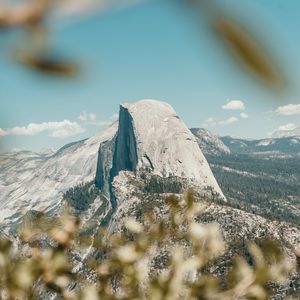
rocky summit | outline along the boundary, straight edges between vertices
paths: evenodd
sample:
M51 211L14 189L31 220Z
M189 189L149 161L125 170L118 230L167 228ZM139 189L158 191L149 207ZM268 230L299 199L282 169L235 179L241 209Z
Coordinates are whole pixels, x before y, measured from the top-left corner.
M195 137L179 117L171 106L164 102L153 100L142 100L132 104L124 104L120 105L119 120L102 132L88 139L68 144L53 154L24 152L8 153L1 156L1 164L0 171L1 177L0 188L1 194L0 204L1 210L0 219L2 227L9 227L13 224L21 222L22 216L31 210L41 210L53 214L59 210L64 195L68 190L87 183L96 184L102 194L110 203L114 209L120 201L117 194L119 189L126 189L126 183L132 176L142 181L141 176L152 177L151 182L153 186L153 177L161 185L170 186L164 191L173 192L179 192L191 185L201 193L226 200L203 154L200 149Z
M160 180L171 180L176 178L197 187L198 190L210 190L215 196L217 195L225 200L222 192L217 183L203 154L200 149L195 137L182 121L171 106L163 102L152 100L143 100L133 104L124 104L120 106L119 122L117 134L110 141L100 145L99 152L96 180L96 184L106 193L107 197L111 198L113 205L117 205L115 196L112 191L113 183L116 189L117 182L121 184L120 179L122 176L122 172L126 171L131 173L138 177L142 174L157 176Z

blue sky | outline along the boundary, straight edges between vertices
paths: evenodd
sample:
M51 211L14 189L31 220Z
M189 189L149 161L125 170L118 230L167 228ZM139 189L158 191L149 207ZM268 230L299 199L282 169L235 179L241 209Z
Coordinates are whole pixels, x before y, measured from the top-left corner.
M99 131L115 118L120 102L131 102L146 98L159 99L169 102L189 127L206 127L215 133L221 135L230 135L261 139L280 127L290 124L288 128L300 125L300 54L300 21L297 14L300 8L300 2L296 0L223 0L215 1L223 9L223 13L230 15L245 26L273 56L274 60L287 78L288 88L283 91L275 91L260 84L238 64L210 28L212 16L196 13L175 0L150 0L145 3L125 8L97 14L72 22L58 21L52 28L51 42L54 50L81 62L84 71L75 79L59 79L38 75L18 64L11 59L10 51L19 45L15 35L8 32L0 33L0 42L5 48L0 54L0 151L4 152L14 148L21 148L35 150L51 147L57 148L69 142L87 137ZM225 106L232 100L241 101Z

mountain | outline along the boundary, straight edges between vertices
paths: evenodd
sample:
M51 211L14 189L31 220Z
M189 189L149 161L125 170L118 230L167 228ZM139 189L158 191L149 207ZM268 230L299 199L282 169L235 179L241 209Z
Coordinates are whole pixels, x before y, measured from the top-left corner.
M0 228L19 223L26 212L32 210L37 211L41 210L51 213L56 213L60 207L63 198L77 210L83 210L90 205L101 205L102 211L96 209L98 215L116 208L123 202L128 203L123 197L124 191L129 194L129 190L138 190L131 183L135 181L135 185L143 186L147 193L154 192L162 194L169 192L180 194L185 188L192 187L202 193L210 191L224 199L223 192L232 206L266 217L299 223L300 163L298 137L276 139L250 140L216 136L207 130L194 128L189 131L173 109L166 103L150 100L146 100L131 104L121 104L119 121L113 124L103 132L83 141L74 142L63 147L56 152L48 151L37 153L26 151L14 151L0 156ZM84 218L88 221L96 214L91 208ZM94 181L99 195L93 189ZM144 192L140 187L139 194Z
M272 160L267 166L256 160L252 156L235 154L227 148L219 138L204 130L191 129L193 136L168 104L148 100L132 104L121 104L118 130L115 136L100 145L99 150L95 185L101 190L101 196L112 201L112 206L106 205L107 212L104 221L97 224L107 226L111 232L121 232L124 228L124 222L129 216L140 220L148 210L155 212L155 221L163 220L166 209L165 199L167 195L174 194L181 198L182 192L191 187L199 199L208 198L212 199L199 218L199 222L219 222L223 234L228 244L228 250L220 260L210 271L217 276L221 276L228 271L231 266L230 261L237 255L248 255L247 241L251 240L260 244L265 238L270 238L278 242L282 246L289 257L294 261L295 257L292 249L300 242L300 229L297 220L300 214L297 208L297 197L282 201L286 196L280 193L281 186L278 178L272 179L272 173L276 164ZM293 273L286 285L275 288L279 291L276 297L293 292L290 287L294 286L299 292L300 280L297 273ZM277 198L272 202L271 197L272 183L276 186ZM203 158L200 148L206 153L206 157L214 174L212 175L206 162ZM292 188L292 184L286 184L285 191L297 194ZM227 201L224 201L223 194L219 192L219 187L216 183L214 175L225 194ZM260 191L260 184L270 186L270 190ZM274 166L266 173L261 172L258 166L265 170L270 166ZM229 167L232 163L237 163L238 167ZM257 179L254 183L250 180L252 176ZM201 147L195 147L195 140ZM82 273L86 269L82 263ZM286 169L291 169L291 165L287 165ZM286 210L286 216L281 212ZM198 163L197 168L192 165ZM279 218L275 218L278 211ZM284 163L278 167L284 167ZM78 202L83 198L79 197ZM191 160L191 150L193 154ZM251 166L253 170L249 172ZM209 185L207 179L209 175Z
M287 130L278 130L272 133L271 137L274 138L292 137L300 137L300 127L298 127L293 129Z
M27 211L32 210L51 212L55 212L59 207L63 197L63 193L73 187L86 182L94 181L96 173L97 155L100 143L105 141L115 134L117 128L117 124L112 124L107 130L88 139L72 143L65 146L52 155L46 156L29 152L6 153L0 156L0 176L1 180L0 185L0 223L2 227L20 222L22 217Z
M298 144L299 139L296 137L272 139L255 140L251 140L229 137L221 137L219 138L211 133L207 134L207 130L203 129L193 129L193 132L202 132L196 137L200 147L203 145L215 145L223 142L230 149L230 153L226 152L216 151L216 147L206 147L205 154L214 174L230 205L261 216L274 220L281 220L300 224L300 187L299 183L300 179L300 148Z
M215 135L209 131L205 129L201 128L192 128L191 131L194 135L200 147L204 154L223 155L230 154L231 150Z
M210 191L224 200L223 191L231 205L262 216L282 219L299 223L300 208L298 204L300 191L299 183L300 175L300 162L297 137L276 139L254 140L239 139L230 137L218 137L204 129L188 129L169 105L165 103L151 100L145 100L132 104L121 104L119 121L113 124L103 132L85 140L72 143L63 147L56 152L48 151L37 153L26 151L16 151L0 155L0 219L2 228L19 223L26 212L32 210L37 211L41 210L51 213L56 213L60 207L64 196L75 209L79 211L93 204L94 208L99 204L102 208L97 214L119 207L125 200L122 195L138 189L131 184L134 180L136 186L143 186L147 193L154 192L162 194L169 192L180 194L185 188L192 187L202 193ZM84 216L87 221L94 217L96 212L92 209ZM94 183L100 195L92 188ZM139 194L144 194L140 187Z
M113 200L112 207L103 224L107 226L111 232L119 232L123 230L125 221L129 216L140 220L148 210L155 212L155 221L163 220L166 209L165 201L166 195L175 194L180 198L183 192L188 188L192 188L195 194L201 199L208 197L212 199L199 218L199 222L218 222L228 245L228 250L216 265L209 271L217 276L221 276L231 268L230 260L237 255L248 255L247 240L256 241L259 245L265 238L270 238L278 242L290 258L294 261L295 257L292 249L300 242L300 231L298 219L300 215L297 194L298 190L291 187L296 184L297 176L292 183L288 183L283 187L284 176L273 170L277 163L273 161L265 160L269 165L262 164L262 158L248 155L238 155L229 150L219 138L205 130L192 129L193 137L169 105L150 101L142 101L137 103L121 105L118 132L112 139L100 144L96 178L96 184L107 199ZM276 291L280 290L274 299L295 291L289 287L299 291L300 285L300 279L297 273L293 273L288 281L284 286L276 287ZM215 191L220 191L199 149L204 152L211 168L228 201L224 201L223 193L209 193L212 186ZM286 160L278 167L292 170L291 164L285 165ZM296 197L289 197L281 193L281 189ZM208 175L210 179L210 184L202 184ZM189 160L191 151L193 151L193 161ZM195 164L201 162L196 169L190 164ZM262 185L266 185L266 191L260 190ZM272 201L271 197L277 192L277 196ZM194 140L198 143L199 147L195 147ZM202 171L197 175L196 170ZM185 163L178 164L179 160ZM274 173L279 176L274 178ZM236 162L238 166L232 166ZM256 181L250 181L253 177Z
M110 146L106 145L100 145L96 182L99 188L105 188L106 185L110 185L122 171L126 171L135 172L136 176L144 172L158 176L162 178L173 178L171 177L183 178L193 184L203 189L209 187L221 196L223 195L210 169L208 164L197 143L195 138L187 127L180 119L171 106L166 103L150 100L144 100L133 104L124 104L120 106L119 124L118 131ZM106 187L106 191L110 189Z
M277 241L291 259L295 261L294 246L300 243L299 212L299 200L300 159L296 160L297 155L290 157L273 157L265 151L264 156L257 155L255 149L262 147L251 141L228 138L219 138L204 129L195 129L189 130L169 104L153 100L144 100L131 104L126 103L120 106L119 120L102 132L88 139L68 144L53 154L47 151L43 153L21 152L0 155L0 227L14 239L20 221L33 222L41 210L50 217L59 213L65 205L72 208L74 213L80 217L82 229L90 236L96 236L99 227L105 226L110 232L118 232L124 229L124 221L130 216L139 220L149 210L155 213L154 223L164 219L167 208L165 198L174 193L180 200L184 191L192 189L196 198L204 204L204 210L198 221L203 223L212 222L219 223L229 249L220 260L209 271L217 276L223 276L231 267L230 260L237 255L248 255L246 245L248 240L253 240L259 244L263 239L270 238ZM294 272L285 286L276 287L280 296L300 291L300 275ZM96 255L91 247L82 257L78 253L74 257L74 269L85 276L87 268L85 264L89 256Z
M223 143L229 148L232 153L239 154L244 154L260 156L273 157L283 157L300 156L300 136L287 137L275 138L270 138L258 140L250 140L239 138L235 138L228 136L220 138Z
M102 133L88 139L72 143L63 147L54 154L49 156L27 152L21 152L16 156L11 153L5 154L0 157L1 165L0 172L1 176L0 197L0 218L1 226L18 223L27 211L32 210L54 213L58 211L64 194L72 188L95 182L102 194L114 208L120 201L115 192L119 187L115 182L122 186L127 181L126 177L122 180L123 172L130 172L127 177L134 175L138 178L142 173L152 174L159 180L171 181L175 178L186 182L185 186L192 185L201 191L208 190L224 199L223 195L211 171L209 166L198 145L194 136L180 119L171 106L166 103L152 100L145 100L132 104L124 104L120 106L119 122L113 124ZM71 194L73 198L79 190L75 189ZM74 204L78 206L75 200L69 199Z

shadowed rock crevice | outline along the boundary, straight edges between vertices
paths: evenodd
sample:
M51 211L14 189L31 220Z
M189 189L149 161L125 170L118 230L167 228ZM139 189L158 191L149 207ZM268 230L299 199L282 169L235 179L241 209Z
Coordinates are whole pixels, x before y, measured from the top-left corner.
M115 208L116 204L115 197L112 188L114 177L118 175L120 171L135 171L138 159L137 156L136 142L132 117L128 111L128 109L121 105L120 107L118 131L113 139L100 145L95 183L111 201L112 207Z
M138 158L137 154L136 141L134 130L133 121L132 117L128 111L128 109L121 105L120 107L119 122L119 126L116 138L114 155L113 156L113 162L110 174L110 178L113 179L120 171L124 170L131 171L135 171L136 169Z

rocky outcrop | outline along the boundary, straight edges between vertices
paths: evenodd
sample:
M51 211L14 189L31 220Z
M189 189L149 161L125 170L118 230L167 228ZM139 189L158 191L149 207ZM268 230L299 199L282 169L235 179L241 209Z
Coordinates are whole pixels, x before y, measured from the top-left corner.
M177 180L184 180L188 184L195 186L200 190L210 190L221 198L225 199L194 136L178 116L172 107L168 104L164 102L153 100L142 100L132 104L122 104L120 107L118 130L114 139L106 143L100 144L96 181L97 186L111 198L113 207L116 207L118 204L112 189L113 181L121 182L115 178L122 172L125 171L133 172L137 177L146 172L153 175L162 178L177 178Z
M31 210L50 212L53 213L57 211L60 206L63 195L66 191L81 184L95 180L99 145L112 139L116 132L118 124L114 123L101 133L95 135L88 139L66 145L55 153L48 156L31 153L16 153L1 155L0 160L1 165L0 172L0 224L4 227L11 227L12 224L20 222L24 214Z
M207 154L212 155L227 155L231 153L230 149L215 135L208 130L207 130L203 128L191 128L190 130L194 135L198 143L200 148L205 155Z
M14 156L1 158L6 163L0 171L1 178L0 183L0 222L4 226L20 222L24 214L30 210L44 211L48 213L54 213L58 211L65 192L70 189L85 183L95 181L96 186L101 190L101 195L111 202L114 209L126 198L127 190L136 187L123 184L125 179L121 172L129 172L131 177L135 176L138 183L143 181L142 174L156 177L148 180L147 192L156 193L156 191L171 192L177 193L191 186L195 187L199 192L204 191L209 194L225 199L195 138L170 105L164 102L152 100L143 100L132 104L124 104L120 106L119 120L102 132L88 139L66 145L55 153L48 156L42 155L22 154L19 159ZM117 190L123 193L121 198L116 197Z

